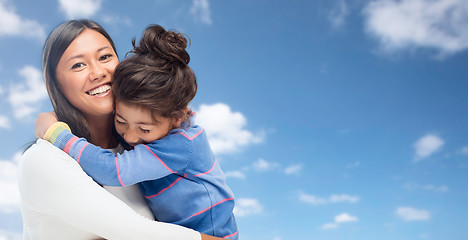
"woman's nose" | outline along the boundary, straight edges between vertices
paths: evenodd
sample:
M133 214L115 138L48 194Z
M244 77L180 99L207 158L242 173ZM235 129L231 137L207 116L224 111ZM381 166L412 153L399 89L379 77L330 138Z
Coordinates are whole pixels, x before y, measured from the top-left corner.
M101 66L98 64L93 64L91 67L90 75L90 79L91 81L98 80L104 77L105 75L105 69Z

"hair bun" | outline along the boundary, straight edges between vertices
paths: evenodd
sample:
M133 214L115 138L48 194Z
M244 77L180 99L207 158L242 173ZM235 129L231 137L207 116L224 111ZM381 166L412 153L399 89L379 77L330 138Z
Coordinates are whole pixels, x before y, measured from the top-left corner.
M140 38L139 46L135 46L135 40L133 39L132 43L134 48L132 52L136 54L143 54L154 55L154 57L159 57L171 62L179 63L186 67L190 61L190 57L186 50L188 40L184 34L171 31L166 31L162 26L158 25L150 25L144 32L141 39Z

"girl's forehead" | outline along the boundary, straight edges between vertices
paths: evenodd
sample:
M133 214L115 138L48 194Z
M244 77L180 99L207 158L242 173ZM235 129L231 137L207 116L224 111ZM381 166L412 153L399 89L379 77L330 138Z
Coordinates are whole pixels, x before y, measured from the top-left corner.
M161 122L159 121L165 118L160 115L161 114L156 113L150 109L136 104L129 104L121 101L115 100L116 116L126 119L134 119L139 122L143 122L146 124L155 124Z

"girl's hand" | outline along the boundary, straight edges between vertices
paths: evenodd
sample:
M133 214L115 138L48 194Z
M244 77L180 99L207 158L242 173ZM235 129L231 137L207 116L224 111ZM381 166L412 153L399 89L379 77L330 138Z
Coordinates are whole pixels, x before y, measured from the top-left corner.
M52 125L58 121L57 117L54 111L50 111L52 112L43 113L39 113L37 119L36 117L35 126L35 134L37 138L43 138L46 132L49 128Z

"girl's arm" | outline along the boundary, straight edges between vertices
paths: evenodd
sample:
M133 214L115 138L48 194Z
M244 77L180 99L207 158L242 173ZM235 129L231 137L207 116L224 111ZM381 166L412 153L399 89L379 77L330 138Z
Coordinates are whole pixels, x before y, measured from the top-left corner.
M142 144L135 146L134 150L125 151L121 154L117 154L89 143L83 138L79 138L71 133L67 125L62 122L56 122L47 131L44 136L44 139L50 142L68 154L76 160L87 174L100 184L111 186L121 186L130 185L144 181L158 179L177 172L187 167L191 156L191 140L181 134L174 134L167 136L160 140L147 144Z
M107 239L147 239L170 240L188 240L211 239L206 237L201 238L199 233L193 230L176 225L153 221L143 217L136 213L127 205L106 191L85 174L77 163L67 155L44 140L39 141L25 152L20 161L18 183L23 203L31 210L30 214L34 215L41 214L45 216L53 216L66 222L78 228L100 236Z

